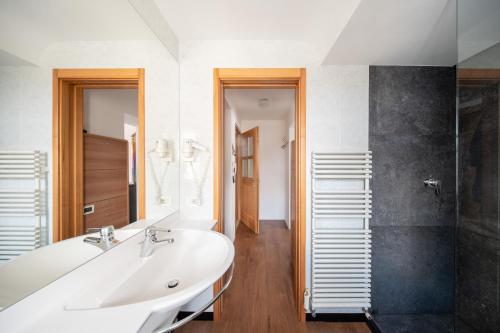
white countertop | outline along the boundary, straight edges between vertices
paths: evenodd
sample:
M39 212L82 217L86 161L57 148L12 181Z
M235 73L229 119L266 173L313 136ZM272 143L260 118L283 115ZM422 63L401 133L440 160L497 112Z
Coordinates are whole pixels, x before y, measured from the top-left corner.
M83 242L85 235L64 241L52 244L34 251L29 252L4 265L0 266L0 309L11 305L52 282L103 253L98 247ZM175 213L160 220L154 219L144 219L128 225L119 230L125 230L127 234L123 236L125 240L149 226L154 225L170 228L179 228L203 230L213 230L216 224L216 220L180 220L179 213ZM117 230L116 235L121 234Z
M140 230L152 225L170 228L181 228L205 230L213 230L218 221L212 219L192 220L180 220L178 212L161 219L147 219L135 222L123 228L130 231L137 230L135 236L130 237L130 242L125 241L121 244L84 264L74 270L35 292L17 303L0 312L0 326L12 332L30 332L36 327L40 332L53 331L54 327L69 329L71 326L73 332L85 332L91 326L98 332L97 326L101 329L98 318L90 319L91 314L86 312L89 317L85 325L74 325L75 321L82 319L73 311L64 311L64 305L68 302L68 298L77 293L83 288L90 277L94 277L110 269L112 263L117 262L116 258L122 255L122 251L135 251L136 240L143 239ZM144 315L149 309L136 310L129 312L125 312L119 316L125 327L134 327L145 320ZM26 318L27 313L29 320L19 320L19 318ZM110 318L108 313L106 318Z

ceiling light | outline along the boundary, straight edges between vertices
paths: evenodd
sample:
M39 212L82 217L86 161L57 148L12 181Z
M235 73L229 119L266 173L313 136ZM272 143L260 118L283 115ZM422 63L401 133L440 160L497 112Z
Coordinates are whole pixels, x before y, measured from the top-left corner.
M258 106L263 108L268 106L269 104L269 99L267 98L260 98L258 101Z

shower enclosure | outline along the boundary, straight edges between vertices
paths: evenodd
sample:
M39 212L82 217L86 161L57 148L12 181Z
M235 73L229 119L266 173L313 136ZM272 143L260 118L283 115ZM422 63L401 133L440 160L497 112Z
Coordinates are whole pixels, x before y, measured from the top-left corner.
M372 312L378 327L385 333L495 333L500 332L500 225L499 221L500 159L500 0L449 0L455 14L457 50L456 66L424 67L406 66L370 66L370 149L373 153L373 207Z
M499 290L500 269L499 174L500 58L500 0L459 0L457 8L457 45L458 53L457 76L457 168L458 172L457 189L458 214L455 229L455 286L454 331L460 333L479 332L483 333L500 332L500 304Z
M458 4L457 27L458 31L457 100L458 135L457 140L458 156L457 160L458 170L457 194L458 212L456 227L455 258L455 332L500 332L500 311L499 282L500 276L499 171L500 59L500 0L461 1Z
M496 44L476 57L467 60L458 66L458 83L457 114L459 126L458 138L458 217L456 226L455 261L456 268L455 287L455 322L456 332L500 332L499 285L499 195L499 117L500 69L481 68L482 60L494 56L500 61L500 45Z

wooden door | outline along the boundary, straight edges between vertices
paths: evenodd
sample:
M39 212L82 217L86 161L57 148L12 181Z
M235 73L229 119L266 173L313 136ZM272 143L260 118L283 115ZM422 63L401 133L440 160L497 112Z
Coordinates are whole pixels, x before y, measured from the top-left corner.
M244 224L257 234L259 233L259 148L258 150L259 144L258 126L252 129L242 133L241 156L240 188L241 220Z
M290 142L290 208L290 227L292 231L291 254L292 254L293 278L294 289L297 293L298 287L299 272L297 265L298 249L296 240L297 236L296 211L296 184L295 179L296 169L295 160L296 162L295 147L295 140Z
M84 202L86 209L90 209L84 216L84 230L112 225L116 228L121 228L129 223L129 204L128 181L128 142L124 140L89 134L84 134Z

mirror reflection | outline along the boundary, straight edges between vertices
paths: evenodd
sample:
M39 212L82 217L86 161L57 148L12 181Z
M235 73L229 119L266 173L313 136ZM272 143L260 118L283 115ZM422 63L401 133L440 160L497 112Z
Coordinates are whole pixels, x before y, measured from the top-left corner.
M58 1L36 13L36 20L26 16L39 4L33 1L17 2L1 2L0 12L16 20L2 20L2 30L9 31L9 37L31 46L23 49L12 48L8 42L0 46L0 310L6 308L143 230L145 226L177 211L179 207L179 64L174 57L130 3L113 1L113 6L105 6L98 12L83 2L70 6ZM47 29L51 22L57 22L61 17L73 17L74 21L64 20L64 31ZM40 37L36 44L27 41L23 34ZM91 29L81 21L94 23ZM31 25L21 26L28 19ZM112 15L117 10L122 15Z
M83 211L84 218L83 225L84 232L88 232L111 224L116 228L122 227L137 220L138 200L144 200L137 195L139 186L137 174L138 140L138 132L137 88L113 89L108 89L104 87L98 89L92 88L83 90L83 161L84 168L83 197L84 206Z

